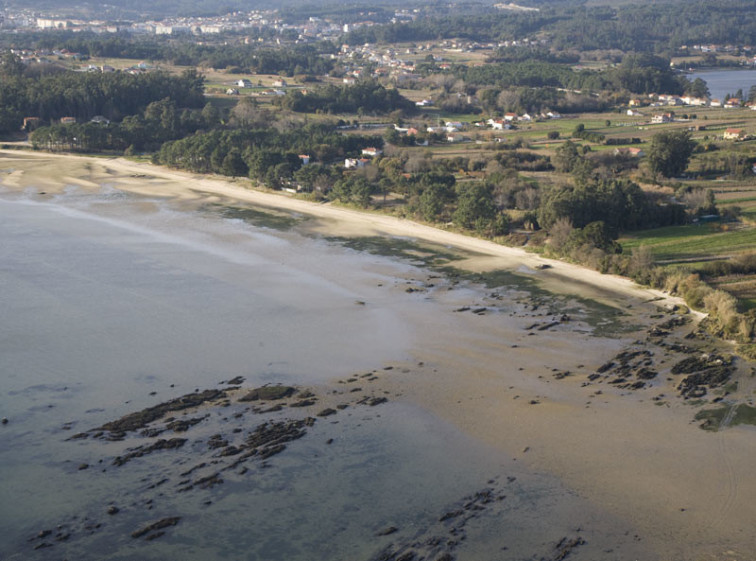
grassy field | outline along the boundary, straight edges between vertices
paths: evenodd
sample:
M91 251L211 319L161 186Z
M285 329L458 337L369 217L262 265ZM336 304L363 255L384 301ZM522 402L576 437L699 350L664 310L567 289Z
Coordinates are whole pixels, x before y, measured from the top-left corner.
M747 226L730 230L718 223L677 226L634 232L631 236L621 237L620 242L626 251L642 245L649 248L658 262L673 264L683 262L703 262L714 259L734 256L741 253L756 250L756 230Z
M728 260L756 252L756 229L747 225L732 229L718 223L678 226L636 232L619 240L625 253L644 245L649 248L657 264L672 268L684 268L692 272L707 272L713 261ZM756 274L730 274L706 277L712 286L730 293L738 299L743 310L756 309Z

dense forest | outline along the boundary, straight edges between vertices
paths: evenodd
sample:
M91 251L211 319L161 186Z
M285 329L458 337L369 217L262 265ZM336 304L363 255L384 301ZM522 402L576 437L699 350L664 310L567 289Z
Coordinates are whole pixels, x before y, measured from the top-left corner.
M365 114L384 114L394 111L400 111L406 114L415 113L416 106L404 97L395 89L387 89L374 80L364 80L350 86L337 86L331 85L306 91L306 94L299 90L289 90L286 95L276 101L282 108L298 112L350 113Z
M521 86L531 88L560 88L574 90L600 91L604 90L623 91L640 94L656 92L657 93L682 94L688 86L686 78L670 70L668 59L646 55L627 55L619 66L602 71L574 71L569 66L535 60L513 63L496 63L470 67L461 65L455 69L455 74L469 84L478 85L492 85L502 87Z
M142 111L152 102L167 98L181 108L196 108L204 106L203 78L193 70L188 70L178 77L159 72L136 75L125 73L104 73L60 72L38 76L26 76L22 65L8 52L0 62L0 134L19 130L25 117L35 117L46 123L66 117L72 117L79 121L87 121L96 116L102 116L109 120L119 120Z
M330 164L343 161L345 156L358 156L363 148L382 146L382 142L374 136L346 135L338 133L332 124L309 124L295 129L281 131L267 127L255 129L240 128L203 132L163 144L155 158L158 163L197 172L222 174L232 176L246 176L266 182L272 187L280 187L303 165L300 154L308 154L312 159Z

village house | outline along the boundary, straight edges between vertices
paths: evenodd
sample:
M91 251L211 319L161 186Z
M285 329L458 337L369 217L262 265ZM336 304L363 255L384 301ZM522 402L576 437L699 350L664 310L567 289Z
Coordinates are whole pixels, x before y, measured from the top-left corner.
M311 160L311 156L306 154L301 154L298 156L303 166L309 164L310 160Z
M382 150L379 149L374 147L368 147L363 149L362 150L361 152L363 156L365 156L376 157L382 154Z
M346 158L344 164L344 169L356 169L364 167L370 160L363 158L358 159L354 158Z
M744 130L737 128L727 128L723 134L723 140L731 140L735 141L742 140L745 136Z
M236 82L236 86L243 88L251 88L252 84L250 80L246 79L241 79Z
M638 158L645 156L645 152L642 149L634 147L619 147L614 150L614 155L617 156L621 155L633 157Z
M29 131L36 129L41 123L41 119L38 117L24 117L22 126L20 130Z
M706 106L708 103L707 99L703 98L700 98L688 95L681 98L685 105L698 106Z
M665 94L660 94L657 98L659 102L669 105L675 106L684 104L681 98L675 95Z
M68 117L63 117L60 119L60 123L65 125L70 124L75 124L77 121L75 117L74 117L66 116Z
M668 123L674 120L674 113L664 113L662 114L657 114L653 115L651 122L654 124Z

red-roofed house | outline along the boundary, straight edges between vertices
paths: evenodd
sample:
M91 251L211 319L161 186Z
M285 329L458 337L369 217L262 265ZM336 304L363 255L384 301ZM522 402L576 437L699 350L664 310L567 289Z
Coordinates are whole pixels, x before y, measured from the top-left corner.
M723 135L723 139L728 140L739 140L743 139L745 135L743 129L733 128L729 128L725 130Z

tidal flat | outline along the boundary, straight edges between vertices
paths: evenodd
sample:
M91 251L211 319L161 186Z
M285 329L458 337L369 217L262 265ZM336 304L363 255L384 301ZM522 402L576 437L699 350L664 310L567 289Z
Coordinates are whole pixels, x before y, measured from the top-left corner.
M413 224L384 225L376 218L339 210L283 199L271 221L262 216L273 203L241 188L118 161L98 161L85 169L83 159L4 156L0 200L4 321L0 330L0 417L2 523L6 530L0 557L11 559L411 559L682 559L730 559L756 548L750 528L756 494L748 466L754 455L752 426L721 424L722 431L701 430L695 416L702 408L747 405L753 393L753 367L697 328L698 318L667 296L628 286L624 281L518 254L497 255L484 243L421 238ZM293 388L279 399L242 400L253 388ZM391 239L404 227L397 253L372 240L377 232ZM147 409L144 426L109 424ZM693 373L678 365L704 355ZM87 185L69 180L86 174ZM197 404L194 395L213 397Z

